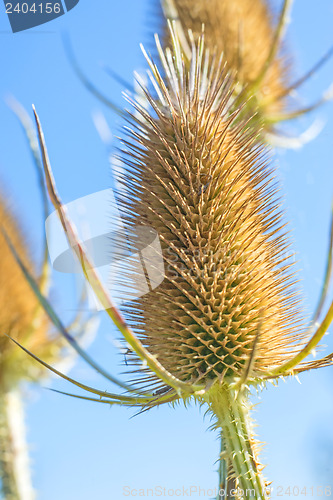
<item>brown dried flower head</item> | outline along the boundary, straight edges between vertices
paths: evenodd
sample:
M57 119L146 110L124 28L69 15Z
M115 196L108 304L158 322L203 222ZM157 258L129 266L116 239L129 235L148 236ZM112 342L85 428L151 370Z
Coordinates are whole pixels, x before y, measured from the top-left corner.
M145 110L134 104L141 115L141 124L134 122L127 162L131 171L131 179L126 179L130 191L120 199L130 232L132 224L152 227L159 235L162 244L165 267L164 281L148 294L130 304L128 308L134 331L138 332L143 343L167 370L181 380L196 383L239 377L244 370L256 341L256 358L253 370L257 376L284 362L291 356L299 339L300 321L294 284L289 272L288 241L282 225L276 186L263 148L247 123L239 118L240 109L234 113L234 82L219 61L210 59L209 52L203 50L203 40L199 41L189 74L185 69L180 47L176 44L174 60L161 56L167 78L166 85L155 66L150 62L159 96L156 100L147 94L147 100L153 111L149 117Z

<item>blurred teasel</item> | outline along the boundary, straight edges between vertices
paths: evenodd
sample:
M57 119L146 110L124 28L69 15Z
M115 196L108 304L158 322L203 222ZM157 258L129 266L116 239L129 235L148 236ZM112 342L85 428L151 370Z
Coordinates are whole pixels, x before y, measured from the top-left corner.
M314 110L332 98L332 88L325 92L318 101L303 108L298 108L294 98L297 90L332 56L332 48L303 76L293 81L293 66L289 49L284 41L284 34L291 15L292 0L284 0L279 17L273 11L273 2L266 0L211 0L207 2L200 0L161 0L166 20L176 20L177 29L186 49L186 55L190 56L188 29L196 41L204 29L206 49L218 56L222 54L227 68L234 73L236 81L234 91L238 97L235 101L235 110L242 102L246 102L243 112L261 127L266 140L283 147L297 147L314 137L319 130L316 123L307 131L300 135L298 139L287 136L277 127L283 122L297 118Z
M146 103L128 98L134 110L127 113L128 128L121 159L126 167L117 180L127 189L118 191L118 203L128 235L137 234L137 228L147 228L159 234L162 252L158 254L154 246L151 254L152 266L156 268L156 258L162 259L164 267L163 281L140 298L130 298L122 313L100 279L92 261L69 218L57 192L39 118L35 115L49 196L57 212L69 242L79 261L84 274L107 313L123 335L129 349L134 379L127 383L116 379L102 369L81 350L86 361L109 380L126 390L125 394L110 393L83 384L65 375L20 343L23 349L43 365L88 393L84 396L69 394L76 397L105 404L135 407L145 410L166 403L194 400L205 406L214 418L214 427L221 432L220 478L221 498L226 498L231 486L239 488L238 498L259 500L269 496L258 455L258 444L253 433L249 400L251 388L261 388L269 381L332 364L332 354L315 361L305 361L321 340L333 318L333 303L318 326L305 325L295 278L295 267L288 255L289 242L272 169L266 148L260 140L260 129L254 126L250 115L247 119L241 114L246 102L236 106L235 78L224 65L224 60L205 49L203 34L191 44L190 66L187 52L179 39L177 27L174 23L171 31L172 48L164 51L158 38L159 68L143 50L150 69L151 87L141 87ZM21 261L21 267L44 307L57 324L61 322L45 297L41 295L28 270ZM326 277L316 319L322 316L331 269L330 251ZM135 267L124 267L123 280L125 284L140 280Z
M31 499L35 497L31 486L27 451L24 436L24 429L23 410L21 400L21 385L23 381L38 381L44 372L34 361L28 360L18 351L10 340L4 334L8 335L25 344L51 362L55 362L59 356L60 348L59 342L53 342L47 334L50 325L34 294L15 260L3 233L0 232L0 295L1 299L0 324L1 331L0 344L0 475L1 489L4 499ZM10 238L21 258L32 272L32 266L26 243L17 221L9 210L4 195L0 201L0 224Z
M31 277L38 285L40 292L47 295L50 283L50 275L46 242L44 240L44 254L41 269L38 274L32 262L30 249L16 213L9 206L7 194L1 193L0 200L0 322L0 485L1 498L5 500L32 500L36 497L31 484L28 453L25 437L24 414L22 402L24 394L24 382L40 382L49 374L42 366L19 351L9 337L23 343L49 363L58 364L71 363L73 358L65 348L66 342L63 336L57 332L25 276L20 265L29 270ZM38 149L37 137L28 115L19 103L11 97L9 104L18 117L26 135L38 175L41 180L42 166ZM89 322L84 318L77 317L69 327L80 337L82 332L88 330ZM42 196L45 219L48 214L48 201L46 191L42 185ZM69 332L67 340L72 338Z

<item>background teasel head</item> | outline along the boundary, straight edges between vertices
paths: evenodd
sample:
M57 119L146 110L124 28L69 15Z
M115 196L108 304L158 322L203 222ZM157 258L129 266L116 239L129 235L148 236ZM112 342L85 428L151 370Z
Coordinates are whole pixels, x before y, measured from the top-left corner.
M21 404L21 394L22 382L29 381L37 381L46 374L44 369L32 360L28 359L15 349L15 345L10 341L9 336L30 346L30 348L51 362L55 362L59 357L61 345L48 336L50 324L37 299L14 257L7 239L9 237L25 265L32 271L32 266L25 239L17 221L9 210L6 198L2 195L0 201L0 307L0 486L0 497L8 500L24 499L31 500L34 496L30 478L28 454L25 439L23 412ZM39 284L43 283L42 275Z
M192 46L190 70L186 66L186 56L178 39L176 31L172 31L173 49L165 53L157 43L163 70L159 71L147 55L153 90L143 88L147 106L132 101L136 113L129 113L130 127L122 158L129 168L118 180L129 188L125 195L119 192L118 200L130 234L135 226L149 226L160 235L165 272L164 281L145 297L131 302L125 311L127 322L100 282L83 244L78 239L55 188L40 122L36 117L50 197L59 214L69 242L79 258L86 277L111 318L120 330L134 355L135 373L140 376L133 385L117 382L128 394L114 394L87 386L65 376L72 383L100 397L82 396L101 403L147 408L164 403L193 398L208 407L216 417L216 426L223 431L223 452L220 458L231 482L256 492L248 498L266 498L265 485L249 418L249 387L263 385L268 380L332 364L332 354L314 362L303 362L320 341L332 319L333 305L315 332L312 325L307 329L302 326L302 317L298 309L298 297L285 254L288 243L282 224L271 171L257 132L238 116L242 109L234 109L234 80L204 48L203 37ZM134 269L130 267L125 273L130 281ZM104 372L109 380L116 380Z
M294 147L303 141L282 140L283 136L277 127L280 122L296 118L315 109L321 104L331 98L332 91L327 91L319 101L302 109L293 100L294 92L332 55L332 48L306 75L292 82L294 72L290 54L283 41L283 36L289 20L292 0L284 0L280 15L273 12L274 3L266 0L211 0L206 2L199 0L161 0L166 18L175 19L181 38L190 40L187 34L190 29L196 40L204 30L206 47L218 56L222 54L228 69L233 71L236 80L235 93L240 95L236 105L246 102L244 113L263 128L267 139L273 141L276 135L280 136L280 145Z
M0 344L0 387L8 389L16 385L23 380L37 380L41 375L41 369L36 363L29 361L18 351L10 340L4 334L9 335L19 341L29 345L31 349L53 362L58 358L60 346L49 338L47 333L50 327L45 314L41 309L37 299L18 265L2 232L0 232L0 250L1 254L0 265L0 301L1 305L0 316L0 327L1 331ZM32 266L25 239L17 222L8 207L3 195L0 204L0 224L9 236L21 258L33 273Z
M191 47L204 32L206 48L217 57L222 57L227 68L234 76L234 93L237 98L234 103L234 111L244 104L238 119L250 119L255 131L261 129L262 140L278 147L294 149L298 149L318 135L323 127L321 120L316 119L307 129L298 135L281 127L282 123L299 118L312 112L333 98L333 84L314 102L305 106L299 103L297 92L333 55L333 46L300 78L294 76L294 62L287 44L283 38L290 19L293 0L282 0L281 12L277 13L278 6L271 0L208 0L159 0L163 10L163 45L169 58L168 46L171 42L167 23L172 22L183 47L185 64L189 70L192 51ZM78 62L70 45L66 39L67 54L73 69L85 87L98 99L119 115L126 119L124 112L114 101L97 88L85 74ZM111 68L107 67L107 71L113 79L127 88L133 87L128 83ZM162 14L159 9L159 21Z

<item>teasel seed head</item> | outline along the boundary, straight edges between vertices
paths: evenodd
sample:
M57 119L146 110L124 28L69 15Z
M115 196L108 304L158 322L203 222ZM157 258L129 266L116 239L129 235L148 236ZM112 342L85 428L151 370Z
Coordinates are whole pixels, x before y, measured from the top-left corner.
M141 122L133 117L125 158L130 171L126 179L129 189L125 197L119 194L119 200L129 231L135 225L149 226L157 232L161 241L165 271L164 281L148 294L131 302L127 309L132 326L148 349L166 369L180 379L192 383L234 380L242 376L255 346L256 354L252 370L258 377L291 357L302 338L300 331L301 317L298 310L298 297L287 257L288 239L284 229L271 167L265 151L246 121L238 119L242 107L234 111L234 81L220 60L212 59L204 48L202 36L193 50L191 67L188 73L178 38L174 36L173 58L170 51L160 52L165 76L164 80L155 65L147 58L153 73L155 97L145 90L150 113L137 104L132 103L141 116ZM129 269L128 280L134 271Z

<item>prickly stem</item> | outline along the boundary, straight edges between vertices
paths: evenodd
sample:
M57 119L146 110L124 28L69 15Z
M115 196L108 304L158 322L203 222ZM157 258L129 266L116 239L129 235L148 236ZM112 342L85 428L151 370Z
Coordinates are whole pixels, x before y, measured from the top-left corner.
M216 426L222 430L224 436L225 450L224 454L230 462L236 478L236 483L242 493L241 500L266 500L265 491L265 484L257 462L254 447L254 441L251 432L251 424L249 414L249 406L247 398L243 391L237 394L230 387L217 385L205 398L210 407L211 412L216 416L217 420Z

